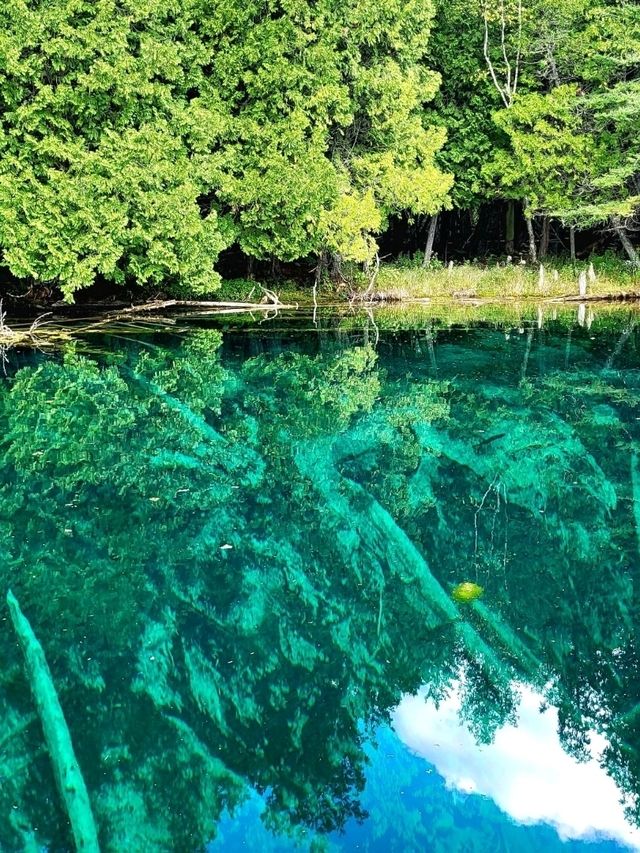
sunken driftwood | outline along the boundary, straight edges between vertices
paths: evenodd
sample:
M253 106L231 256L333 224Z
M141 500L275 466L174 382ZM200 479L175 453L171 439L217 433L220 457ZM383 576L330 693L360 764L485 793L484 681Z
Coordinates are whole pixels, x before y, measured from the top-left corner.
M73 749L71 738L43 650L28 620L24 615L14 594L9 590L6 598L10 616L24 656L25 668L42 725L58 788L68 814L77 851L85 853L99 853L98 837L87 789Z

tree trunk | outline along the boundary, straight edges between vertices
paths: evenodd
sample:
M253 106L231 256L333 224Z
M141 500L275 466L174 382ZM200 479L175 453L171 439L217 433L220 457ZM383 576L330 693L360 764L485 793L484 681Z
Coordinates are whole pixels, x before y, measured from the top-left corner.
M544 260L548 253L550 237L550 233L551 221L549 216L544 216L542 222L542 231L540 239L538 256L540 261Z
M576 263L576 254L575 231L575 226L571 225L569 230L570 244L570 256L572 263Z
M620 217L614 217L612 221L614 229L618 235L623 247L625 250L631 262L634 267L640 267L640 256L631 242L629 238L625 227L622 223Z
M509 199L508 203L506 217L506 231L505 250L507 255L513 255L515 243L515 202Z
M525 200L524 210L525 214L525 220L527 229L529 245L529 260L531 264L537 264L537 254L535 236L532 218L528 208L528 204Z
M331 278L335 281L343 281L342 266L342 256L338 253L331 253L330 260L330 272Z
M429 227L428 234L423 263L423 268L427 268L432 260L433 248L438 221L438 213L431 216Z
M553 51L553 46L549 44L546 47L548 70L548 75L555 88L556 87L561 85L561 79L558 70L557 65Z
M314 282L314 288L317 288L321 283L325 272L327 268L327 255L325 250L321 250L317 257L317 264L315 269Z

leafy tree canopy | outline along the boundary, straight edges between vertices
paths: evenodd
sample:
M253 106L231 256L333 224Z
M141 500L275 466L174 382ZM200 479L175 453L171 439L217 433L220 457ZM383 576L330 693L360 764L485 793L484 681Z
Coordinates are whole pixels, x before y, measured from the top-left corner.
M424 122L423 104L434 96L439 78L422 63L433 11L430 1L392 2L217 2L154 0L140 4L120 0L33 2L22 0L0 11L0 242L6 266L18 277L59 283L67 297L99 276L115 282L168 283L195 293L216 288L215 263L220 251L235 241L250 257L292 260L329 249L349 259L368 261L376 249L374 238L392 212L434 212L447 204L451 181L433 161L445 135Z

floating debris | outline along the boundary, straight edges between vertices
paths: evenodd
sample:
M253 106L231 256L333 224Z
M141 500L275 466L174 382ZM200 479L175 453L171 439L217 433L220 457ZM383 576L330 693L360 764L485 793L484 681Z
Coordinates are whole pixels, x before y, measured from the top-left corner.
M467 581L459 584L452 590L452 596L455 601L461 603L469 603L479 598L484 593L484 588L476 583Z

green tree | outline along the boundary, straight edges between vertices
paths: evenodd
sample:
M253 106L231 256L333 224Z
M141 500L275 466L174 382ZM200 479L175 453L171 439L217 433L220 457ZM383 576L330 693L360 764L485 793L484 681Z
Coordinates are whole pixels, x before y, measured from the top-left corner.
M216 289L215 263L221 251L235 241L250 257L294 260L328 250L354 260L367 260L376 252L375 239L391 212L434 212L447 203L451 179L434 165L444 134L426 124L422 105L435 94L439 78L422 65L433 8L429 2L375 4L324 0L319 4L265 0L211 4L195 0L177 6L167 0L153 0L140 6L122 0L29 2L22 0L0 12L0 244L6 265L17 277L59 284L67 298L99 277L115 282L170 286L197 294Z
M635 132L640 98L638 94L637 59L640 48L640 18L636 3L603 4L592 0L576 0L559 8L545 0L540 0L525 8L529 14L523 16L522 45L523 61L536 62L526 84L528 91L511 97L494 119L509 142L485 168L485 174L502 195L526 199L527 215L556 216L573 226L609 225L617 232L631 262L637 265L640 260L626 232L626 225L631 223L639 204L638 171L640 160Z
M199 200L209 187L216 158L212 152L224 124L219 107L194 105L189 96L207 58L190 25L191 4L185 4L177 15L168 3L150 2L142 6L106 0L96 3L58 2L33 4L21 1L0 12L0 243L6 264L16 277L59 283L67 299L99 275L120 284L126 280L157 284L171 280L195 292L211 289L218 279L213 267L219 251L233 239L228 221L218 218L214 209L202 215Z

